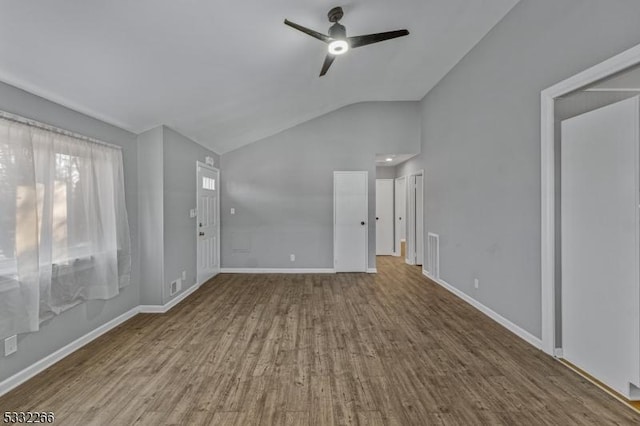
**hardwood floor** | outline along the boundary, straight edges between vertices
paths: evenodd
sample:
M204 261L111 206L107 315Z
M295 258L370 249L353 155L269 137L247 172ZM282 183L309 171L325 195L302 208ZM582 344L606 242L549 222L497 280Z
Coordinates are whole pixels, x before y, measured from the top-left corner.
M219 275L165 315L143 314L136 317L78 351L0 399L0 411L54 411L57 425L201 424L238 425L262 424L305 425L358 424L363 425L472 425L476 424L507 425L640 424L639 415L421 275L419 267L406 266L399 258L378 257L378 274L296 275Z

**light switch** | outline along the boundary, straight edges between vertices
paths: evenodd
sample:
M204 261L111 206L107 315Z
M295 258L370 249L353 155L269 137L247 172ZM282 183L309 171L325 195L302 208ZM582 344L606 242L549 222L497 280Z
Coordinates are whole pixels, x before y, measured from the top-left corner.
M197 212L196 209L191 209L190 212L190 218L194 218L197 216Z
M233 215L235 215L235 208L231 208L230 210L230 214Z

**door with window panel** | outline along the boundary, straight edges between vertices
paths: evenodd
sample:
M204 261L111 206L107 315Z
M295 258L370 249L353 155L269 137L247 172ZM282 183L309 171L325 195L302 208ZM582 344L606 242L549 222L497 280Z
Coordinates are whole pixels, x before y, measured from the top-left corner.
M205 282L220 272L219 237L220 232L219 219L219 170L204 165L199 163L197 167L197 180L198 184L197 191L197 275L199 284Z

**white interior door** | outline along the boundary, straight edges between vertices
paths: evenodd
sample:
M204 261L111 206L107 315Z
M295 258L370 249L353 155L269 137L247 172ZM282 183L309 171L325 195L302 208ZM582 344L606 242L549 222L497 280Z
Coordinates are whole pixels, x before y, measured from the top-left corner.
M631 384L640 386L640 291L639 278L638 199L640 178L638 173L640 121L639 101L636 97L563 121L561 142L562 290L561 295L563 356L569 361L628 398L636 399L640 396Z
M198 283L203 283L220 272L219 233L220 235L219 212L219 171L198 162L197 169L197 263L197 275Z
M368 173L364 171L356 171L352 172L334 172L334 267L337 272L366 272L367 268L368 241L368 182Z
M422 265L424 261L424 241L423 198L423 174L409 176L407 184L407 212L406 235L407 246L406 263L413 265Z
M395 179L395 201L394 205L395 215L395 255L400 257L401 251L401 241L406 239L406 195L406 177Z
M424 261L424 234L423 230L424 226L423 213L423 175L419 175L415 177L415 234L415 265L423 265Z
M394 179L376 179L376 186L376 255L392 255L394 250L394 215L393 211L394 197Z

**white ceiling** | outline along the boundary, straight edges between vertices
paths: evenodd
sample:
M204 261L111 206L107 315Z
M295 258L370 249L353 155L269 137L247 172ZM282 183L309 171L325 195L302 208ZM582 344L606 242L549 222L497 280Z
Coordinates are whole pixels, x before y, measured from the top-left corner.
M361 101L384 100L420 100L509 10L518 0L344 0L340 2L320 0L246 0L240 1L170 0L70 0L62 1L22 0L3 2L0 17L0 80L137 133L164 123L219 153L227 152L343 106ZM336 60L326 77L317 77L326 51L324 44L283 24L284 18L325 33L329 26L326 16L327 10L336 5L344 6L345 15L341 22L350 36L406 28L411 32L409 36L354 50Z
M393 167L408 160L419 154L376 154L376 167ZM391 162L386 160L391 159Z

